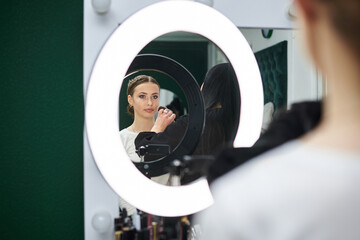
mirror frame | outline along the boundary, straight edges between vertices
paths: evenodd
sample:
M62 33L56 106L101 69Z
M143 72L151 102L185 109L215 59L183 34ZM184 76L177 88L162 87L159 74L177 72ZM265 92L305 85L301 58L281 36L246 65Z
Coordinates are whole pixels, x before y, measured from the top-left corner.
M126 72L132 61L141 49L152 40L163 34L177 31L181 31L199 34L214 42L225 54L234 68L239 84L241 96L241 105L239 125L234 142L235 147L244 147L253 145L260 135L263 111L263 93L260 72L255 58L251 49L246 40L234 24L222 14L214 9L205 5L191 1L178 0L180 1L164 1L153 4L135 13L118 27L110 37L101 51L93 68L87 91L86 106L86 128L92 153L98 167L104 178L117 194L136 207L151 214L162 216L184 216L203 210L211 205L213 201L207 181L203 178L185 186L165 186L152 181L139 172L129 159L125 150L118 134L118 108L119 90ZM162 23L166 18L167 24Z

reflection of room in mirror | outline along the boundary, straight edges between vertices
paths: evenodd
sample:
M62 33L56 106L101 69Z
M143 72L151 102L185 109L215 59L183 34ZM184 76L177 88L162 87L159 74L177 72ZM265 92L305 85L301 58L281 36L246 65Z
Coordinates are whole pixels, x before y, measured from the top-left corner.
M209 59L208 63L209 67L210 68L216 65L217 64L223 63L227 63L228 61L228 60L225 55L214 43L210 42L209 45L209 55L208 59Z
M185 105L181 99L173 92L169 90L165 89L160 89L160 105L169 109L176 115L175 120L179 117L187 113L187 108L185 107L187 104Z
M166 106L171 103L176 96L173 92L166 89L160 89L160 106Z
M161 36L155 39L144 47L138 54L156 54L167 57L176 61L182 65L193 75L199 86L203 84L205 76L208 70L214 66L221 63L227 63L229 62L226 56L220 48L214 43L208 39L200 35L186 32L173 32ZM170 108L169 103L170 101L175 100L176 96L172 88L167 87L168 82L160 82L160 78L158 78L161 87L160 96L160 106L165 106ZM234 140L236 133L237 123L232 132L233 132L232 141ZM183 114L187 114L187 108L185 107ZM239 107L238 106L235 115L239 114L238 112ZM174 144L171 144L171 149L174 150ZM147 161L155 160L152 158L148 158ZM185 100L180 96L179 96L180 100ZM182 141L180 137L178 141ZM181 132L184 133L185 129ZM191 152L187 153L191 155ZM178 143L175 147L181 142Z
M207 68L209 69L217 64L221 63L225 63L229 61L228 60L225 55L222 51L218 46L208 39L204 37L197 34L185 32L172 32L174 33L169 33L162 36L152 41L157 42L189 42L189 43L193 42L198 42L206 43L207 45L207 53L204 53L204 55L207 55L207 63L208 67Z
M272 36L268 39L263 37L260 28L241 28L240 30L249 43L252 49L255 54L273 47L282 42L286 42L287 48L286 56L287 60L280 64L285 64L284 68L287 68L287 75L285 80L287 86L284 93L286 94L287 101L286 102L285 108L290 107L290 105L296 102L307 100L312 100L321 99L324 94L322 84L323 79L318 73L317 69L308 61L308 56L306 56L300 46L295 43L300 39L299 30L289 29L274 29Z
M198 34L191 33L187 32L179 32L181 31L165 34L153 40L145 49L148 47L155 46L154 50L158 53L167 56L172 57L173 59L178 61L185 66L190 70L189 66L181 60L181 56L188 55L190 59L192 55L191 61L195 64L199 64L202 62L198 62L200 54L201 58L205 58L207 66L206 71L215 65L220 63L224 63L229 62L225 55L222 51L218 46L208 39ZM205 71L204 73L203 71L201 80L203 79ZM195 78L198 78L197 74L195 73ZM141 52L148 52L146 49ZM169 48L166 51L165 48ZM194 74L192 70L192 74Z

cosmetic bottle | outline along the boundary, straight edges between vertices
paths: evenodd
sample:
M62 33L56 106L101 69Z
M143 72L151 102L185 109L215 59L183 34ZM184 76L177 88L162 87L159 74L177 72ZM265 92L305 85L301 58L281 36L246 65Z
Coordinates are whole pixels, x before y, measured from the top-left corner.
M122 226L121 219L119 218L115 218L114 223L115 231L115 235L114 239L117 240L121 240L122 238Z
M137 212L139 211L135 211L132 215L131 217L132 217L133 226L134 226L137 231L140 231L141 227L141 217L139 213Z
M148 214L147 217L147 227L149 230L150 235L150 239L152 239L153 233L152 228L152 224L153 220L152 222L153 216L150 214Z
M127 226L123 228L122 239L120 240L134 240L135 238L135 230L131 228L128 226Z
M124 224L123 231L123 238L120 240L134 240L137 232L135 226L134 227L132 216L128 216Z
M158 240L158 223L156 222L152 222L152 240Z
M187 216L183 216L185 217L181 217L180 222L180 238L178 239L182 240L186 240L188 239L188 235L190 224L188 219Z

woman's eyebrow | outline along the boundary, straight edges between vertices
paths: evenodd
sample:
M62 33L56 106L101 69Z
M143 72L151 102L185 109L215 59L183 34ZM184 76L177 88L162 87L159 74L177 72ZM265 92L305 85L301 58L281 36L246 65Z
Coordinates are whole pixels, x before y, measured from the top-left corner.
M140 92L137 94L142 94L146 95L149 93L145 92ZM155 93L151 93L151 95L159 95L159 92L153 92Z

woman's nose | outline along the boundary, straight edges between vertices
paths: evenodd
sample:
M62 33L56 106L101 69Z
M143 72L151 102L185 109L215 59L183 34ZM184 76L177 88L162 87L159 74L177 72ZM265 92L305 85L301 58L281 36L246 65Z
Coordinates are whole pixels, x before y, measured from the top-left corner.
M148 105L152 105L152 99L150 97L148 100Z

